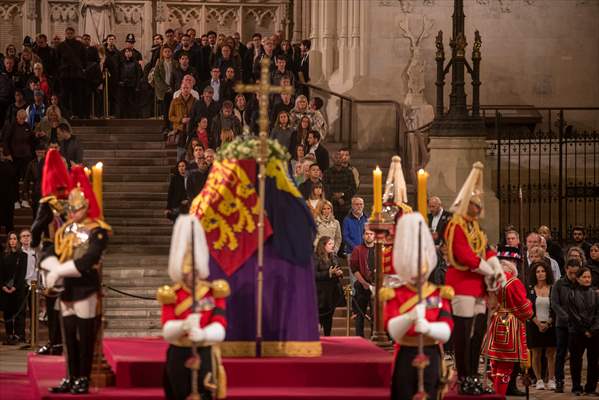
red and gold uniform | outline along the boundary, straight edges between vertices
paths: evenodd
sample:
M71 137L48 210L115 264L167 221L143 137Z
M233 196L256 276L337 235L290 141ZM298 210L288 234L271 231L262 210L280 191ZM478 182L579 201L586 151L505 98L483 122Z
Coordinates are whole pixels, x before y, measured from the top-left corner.
M484 232L480 228L478 221L466 216L454 215L446 228L445 235L448 251L449 264L446 276L446 284L452 286L456 295L460 295L471 296L481 298L486 295L486 289L484 276L474 271L479 268L481 260L487 260L496 255L493 251L488 248L487 238Z
M526 339L525 321L531 318L533 313L531 303L528 299L525 287L520 280L509 272L506 272L506 284L500 288L497 294L498 307L494 312L483 343L483 350L491 361L491 370L494 387L497 393L505 395L514 365L520 363L526 363L528 359L528 351Z
M418 352L418 340L419 334L415 330L415 324L412 324L405 334L396 344L395 358L392 382L392 399L410 399L416 393L418 381L417 372L412 363ZM453 327L450 302L453 296L453 290L448 286L438 286L427 282L423 288L423 301L426 306L425 319L430 322L439 322L446 323L451 331ZM386 301L384 312L385 329L389 329L388 323L392 318L409 313L418 303L418 291L416 287L408 284L394 289L384 287L382 299ZM429 364L424 371L425 377L425 389L429 399L437 399L437 391L440 385L441 373L441 359L440 342L430 337L424 335L424 353L429 359Z
M191 376L189 360L192 355L191 350L192 342L189 338L187 332L190 327L186 326L177 337L168 337L170 345L167 352L167 358L165 386L166 398L185 399L191 391ZM212 282L204 281L198 282L196 289L197 311L199 315L199 328L204 329L215 324L221 325L224 331L227 325L226 314L226 298L229 294L229 284L223 280L216 280ZM178 283L172 286L163 286L158 290L157 297L162 306L161 322L163 327L170 321L178 321L184 324L192 313L192 298L191 289L182 283ZM212 390L216 387L221 391L225 388L216 381L224 379L224 372L220 360L220 352L208 342L199 345L198 354L200 359L198 389L202 398L212 398Z

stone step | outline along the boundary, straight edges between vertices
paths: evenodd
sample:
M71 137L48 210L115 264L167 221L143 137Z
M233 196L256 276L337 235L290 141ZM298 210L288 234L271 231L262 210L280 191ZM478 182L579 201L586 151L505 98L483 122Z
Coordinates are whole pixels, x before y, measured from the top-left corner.
M110 246L109 251L113 254L117 254L121 253L126 255L133 254L160 255L168 255L170 246L170 242L166 242L166 244L158 245L157 244L147 245L132 244L128 245L122 244L114 244Z
M112 225L114 232L119 235L125 235L129 236L138 235L154 235L170 237L172 231L172 227L167 225L155 226L134 226Z
M87 146L90 143L96 142L100 139L104 142L116 142L120 143L131 142L142 142L146 143L153 142L165 144L162 134L154 132L141 132L134 130L125 130L121 132L114 132L114 130L102 131L92 128L86 128L83 131L81 127L76 133L76 136L79 141Z
M153 289L154 291L153 296L158 287L172 283L167 273L167 265L163 264L163 276L148 276L136 277L130 276L121 278L113 276L107 276L104 274L103 284L128 292L133 288L140 288Z
M117 219L117 217L114 217L115 219L114 223L123 226L145 226L143 227L152 226L169 226L172 228L173 223L169 220L161 213L160 218L156 217L122 217L122 216ZM115 210L116 212L121 210Z
M162 335L162 330L157 328L145 330L141 330L137 331L135 330L119 329L114 328L112 329L108 328L104 330L104 337L137 337L152 336L157 337Z
M88 149L99 150L108 150L113 149L121 151L126 150L157 150L164 149L165 146L163 142L115 142L93 141L89 141L84 144L84 148Z
M109 201L105 201L105 206L106 210L127 209L142 209L161 210L166 207L166 201L162 200L133 200L113 199Z
M134 309L159 308L159 303L155 300L146 300L134 298L123 296L117 297L104 297L103 301L105 310L118 309Z
M126 183L118 182L104 182L104 192L135 192L137 193L142 192L163 193L167 193L169 184L168 181L165 181L160 183L150 182L130 182Z
M129 318L125 319L106 319L106 330L115 329L135 331L144 330L156 330L161 328L161 323L159 318L154 318L150 319L146 318Z
M169 181L169 175L168 171L163 171L163 173L157 174L113 174L111 170L110 173L104 173L104 183L113 182L130 182L141 183L145 182L168 183Z
M148 245L150 246L164 244L170 244L170 235L154 236L144 235L146 236L138 235L126 235L120 234L119 235L117 231L112 239L111 237L111 245L128 245L143 246Z
M114 309L105 311L104 316L108 319L116 319L129 318L153 320L160 320L161 315L161 311L159 308L153 309L147 309L134 309L122 310Z
M176 150L166 149L168 150L152 149L100 149L86 147L85 152L85 158L102 159L107 159L107 162L113 159L135 159L150 160L156 158L160 158L169 157L176 158Z
M115 217L114 223L119 224L122 217L133 219L137 217L152 218L156 219L161 218L167 221L169 220L164 217L163 209L158 210L146 209L113 209L109 207L104 210L105 216L109 223L111 223L111 219Z
M167 193L157 193L137 192L139 193L131 192L124 193L120 192L104 192L103 197L106 204L110 205L112 201L117 200L123 200L127 199L132 200L141 200L162 201L166 202L167 198Z
M117 165L109 165L107 171L111 174L145 174L169 176L170 172L170 166L164 165L129 165L125 166Z
M85 155L88 162L91 165L98 161L102 161L106 170L117 167L124 167L122 168L141 166L157 166L162 168L166 171L168 171L175 166L176 158L176 154L169 155L166 157L163 155L159 155L154 158L139 157L135 158L116 158L112 157L108 158L100 155L95 155L96 151L93 151L92 155L88 156L88 153L92 153L92 151L86 151ZM100 152L100 149L96 152Z
M75 127L91 127L102 128L107 127L116 128L135 127L160 129L164 122L160 119L148 118L146 119L75 119L71 121L71 125Z

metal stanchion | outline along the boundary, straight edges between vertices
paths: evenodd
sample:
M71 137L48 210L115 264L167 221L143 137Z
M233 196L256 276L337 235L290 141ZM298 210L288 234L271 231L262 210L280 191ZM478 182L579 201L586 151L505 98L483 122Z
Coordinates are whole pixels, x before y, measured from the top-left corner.
M352 302L351 298L351 294L352 290L351 284L349 284L344 287L344 292L346 300L346 305L347 309L346 314L346 336L350 336L350 324L352 312L351 307Z
M38 300L39 302L38 294L37 281L33 280L31 283L31 321L30 325L31 343L31 349L35 351L38 345L38 321L39 307Z
M158 101L156 97L155 92L154 93L154 119L159 119L158 108Z
M109 111L109 107L108 80L109 74L107 70L104 70L103 75L104 73L104 118L110 118Z

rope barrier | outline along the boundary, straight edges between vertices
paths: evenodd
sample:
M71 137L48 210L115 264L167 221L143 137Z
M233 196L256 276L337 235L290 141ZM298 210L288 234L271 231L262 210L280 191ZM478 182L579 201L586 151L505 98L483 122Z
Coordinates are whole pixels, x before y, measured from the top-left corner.
M134 298L145 300L151 300L156 301L156 297L148 297L136 295L129 293L123 291L107 285L102 286L106 288L122 295Z

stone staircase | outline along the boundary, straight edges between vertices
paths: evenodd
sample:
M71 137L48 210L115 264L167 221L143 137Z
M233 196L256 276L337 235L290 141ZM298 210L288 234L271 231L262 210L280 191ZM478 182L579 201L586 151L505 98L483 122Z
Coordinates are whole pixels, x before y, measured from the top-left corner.
M167 274L168 255L172 225L163 215L166 202L170 169L175 164L176 153L174 149L166 149L160 131L160 121L148 120L94 120L90 121L75 121L74 132L84 148L86 162L91 165L99 161L104 162L104 196L105 220L113 227L113 233L103 266L103 283L110 287L105 290L104 307L106 321L105 336L137 336L156 335L160 333L160 307L154 299L156 288L170 281ZM142 298L134 298L121 294L111 288Z

